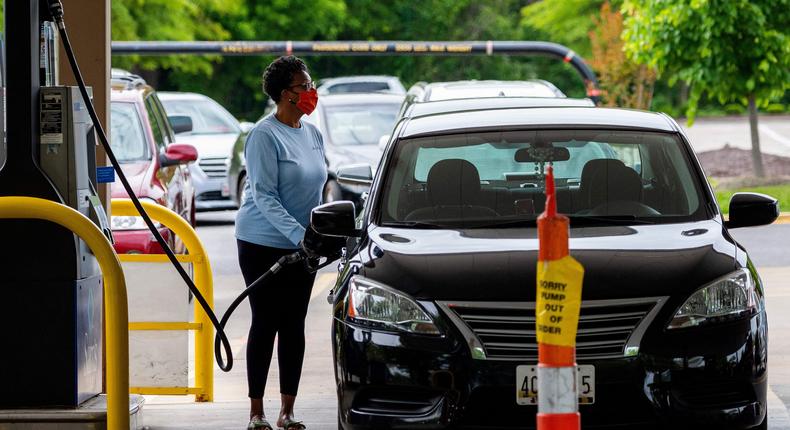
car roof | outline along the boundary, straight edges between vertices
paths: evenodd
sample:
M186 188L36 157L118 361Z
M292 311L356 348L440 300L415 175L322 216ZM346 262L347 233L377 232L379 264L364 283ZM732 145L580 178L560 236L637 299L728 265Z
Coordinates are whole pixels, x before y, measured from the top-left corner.
M120 101L132 101L140 97L140 93L147 93L153 91L153 88L149 86L143 78L139 76L122 69L113 68L111 71L111 79L110 83L111 95L111 100Z
M436 82L425 84L422 89L424 91L422 101L432 101L460 98L508 96L566 97L563 93L552 84L544 80L534 79L532 80L469 80L445 82Z
M357 75L353 76L331 77L320 79L321 85L329 84L353 82L388 82L392 80L400 80L397 77L388 75Z
M399 104L403 101L404 97L402 94L396 94L380 92L375 92L373 93L341 93L320 95L319 99L320 103L326 106L338 105L365 104L388 103Z
M172 100L202 100L209 99L209 97L202 94L190 92L178 92L162 91L158 91L157 93L161 101Z
M672 121L665 114L643 111L611 108L589 107L534 107L532 108L497 109L481 109L422 116L410 119L400 131L401 138L458 132L470 132L488 130L510 130L534 128L556 128L571 127L575 128L634 129L668 132L677 131Z
M589 107L595 106L594 102L589 99L563 98L552 97L490 97L486 98L466 98L435 101L412 104L410 108L404 115L413 118L430 115L458 112L480 110L503 109L564 106Z

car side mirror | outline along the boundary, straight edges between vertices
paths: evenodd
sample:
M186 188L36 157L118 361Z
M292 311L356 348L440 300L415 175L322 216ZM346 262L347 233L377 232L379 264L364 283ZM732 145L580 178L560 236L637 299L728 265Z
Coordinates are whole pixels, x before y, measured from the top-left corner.
M367 164L353 164L355 165L342 166L337 169L337 176L338 182L350 185L357 185L370 186L373 181L372 167Z
M756 193L736 193L730 198L729 209L729 219L725 224L727 228L733 228L764 225L772 223L778 218L780 211L778 200L768 195Z
M356 214L354 202L342 200L324 204L314 208L311 212L310 221L310 225L317 233L329 236L358 237L361 231L356 229L356 222L355 220Z
M239 124L241 130L243 134L249 133L249 131L253 128L255 124L251 122L245 121L244 121Z
M177 134L189 132L193 131L193 123L191 117L184 115L171 115L167 117L169 121L174 133Z
M185 164L196 161L198 157L198 152L194 146L187 144L172 143L174 144L167 146L165 153L160 154L160 163L162 167L180 164Z

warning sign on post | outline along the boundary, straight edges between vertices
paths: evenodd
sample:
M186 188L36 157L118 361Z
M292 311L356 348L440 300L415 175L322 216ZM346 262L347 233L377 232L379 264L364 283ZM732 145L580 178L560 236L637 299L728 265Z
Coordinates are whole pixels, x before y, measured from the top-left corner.
M584 270L580 263L570 256L566 256L558 260L538 261L537 282L536 320L537 343L562 346L575 346L575 342L579 317L581 301L581 292Z

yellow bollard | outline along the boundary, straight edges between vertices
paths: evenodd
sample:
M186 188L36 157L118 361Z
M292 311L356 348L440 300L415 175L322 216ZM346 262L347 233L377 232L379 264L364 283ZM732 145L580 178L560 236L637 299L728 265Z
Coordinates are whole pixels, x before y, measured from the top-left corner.
M161 223L172 231L176 236L180 237L189 253L189 257L194 264L194 282L210 307L214 309L213 294L213 278L208 256L204 248L192 226L176 213L160 205L146 201L141 201L142 205L151 218ZM195 402L212 402L214 377L213 370L213 353L214 331L211 321L197 301L194 302L194 322L200 326L195 335L195 384L199 392L195 393ZM119 216L140 216L130 199L112 199L112 214Z

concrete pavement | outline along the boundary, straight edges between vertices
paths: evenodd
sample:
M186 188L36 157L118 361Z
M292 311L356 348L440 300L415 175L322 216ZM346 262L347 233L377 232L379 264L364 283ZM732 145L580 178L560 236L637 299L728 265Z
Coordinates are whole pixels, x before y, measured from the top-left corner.
M683 119L677 121L688 135L695 153L719 149L727 145L735 148L751 150L751 140L748 116L730 116L718 118L698 118L692 126L688 127ZM758 123L761 151L768 154L790 157L790 115L760 115Z
M229 332L239 348L234 348L234 367L228 374L215 367L215 401L211 403L194 403L191 396L148 396L144 411L144 423L153 430L198 429L245 429L250 406L246 394L246 335L242 334L249 328L249 307L241 306L230 323ZM333 275L325 274L318 277L315 285L307 319L306 338L306 351L301 386L295 410L298 419L304 419L310 430L337 430L334 379L329 332L329 317L331 309L325 298L333 280ZM265 395L264 408L273 425L279 409L279 380L275 352ZM223 310L235 296L224 301ZM231 279L226 277L223 281L227 282Z

